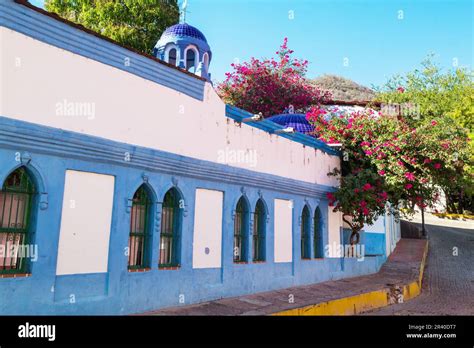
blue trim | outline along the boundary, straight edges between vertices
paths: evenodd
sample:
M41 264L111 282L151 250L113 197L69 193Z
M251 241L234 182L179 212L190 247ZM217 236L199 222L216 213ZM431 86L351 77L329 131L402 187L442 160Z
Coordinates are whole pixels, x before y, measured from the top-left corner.
M97 61L138 76L183 93L198 100L204 100L205 81L173 68L108 41L100 38L22 5L15 3L11 0L6 1L2 0L0 4L0 25L11 29L48 44ZM130 66L124 65L127 57L130 62Z
M332 148L323 142L312 137L298 132L291 134L287 134L283 133L278 135L280 136L313 148L318 149L330 155L340 156L340 152ZM230 105L226 105L226 116L232 119L237 122L241 122L245 118L251 117L254 115L249 112ZM276 130L286 128L278 124L267 119L257 122L250 122L246 124L265 131L273 134Z

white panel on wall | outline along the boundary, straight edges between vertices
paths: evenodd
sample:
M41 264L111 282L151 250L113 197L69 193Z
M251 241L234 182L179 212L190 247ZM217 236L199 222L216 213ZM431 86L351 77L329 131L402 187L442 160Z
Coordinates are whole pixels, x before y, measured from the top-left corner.
M217 268L221 267L222 234L223 196L223 192L219 191L203 189L197 189L196 193L194 226L193 251L193 268Z
M114 176L68 170L66 172L59 242L56 275L95 273L107 272L109 245L113 205L114 187Z
M382 214L382 216L380 216L374 221L372 225L366 224L365 224L363 229L365 232L374 233L385 233L385 218Z
M333 207L330 206L328 210L328 230L329 238L328 243L330 247L328 251L329 253L328 257L342 257L337 252L337 246L342 243L340 234L341 232L341 228L343 224L342 216L340 212L333 212Z
M275 228L274 249L274 262L292 262L292 245L293 235L292 231L293 223L292 224L293 216L293 206L292 201L288 200L275 199L274 203L275 205L274 224Z

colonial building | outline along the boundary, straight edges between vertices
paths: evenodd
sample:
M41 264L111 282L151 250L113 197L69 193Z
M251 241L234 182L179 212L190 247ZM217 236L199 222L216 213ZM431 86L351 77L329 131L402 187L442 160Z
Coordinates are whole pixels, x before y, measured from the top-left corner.
M126 314L275 289L376 272L398 241L397 225L388 217L367 228L363 238L366 247L363 259L341 257L332 246L341 244L344 235L341 217L329 208L325 193L334 191L338 182L325 174L340 164L340 153L305 133L284 131L285 126L271 120L253 121L251 113L223 104L208 79L212 53L205 37L198 29L184 23L168 28L155 46L155 57L138 53L22 1L5 0L0 3L1 75L0 116L0 314Z

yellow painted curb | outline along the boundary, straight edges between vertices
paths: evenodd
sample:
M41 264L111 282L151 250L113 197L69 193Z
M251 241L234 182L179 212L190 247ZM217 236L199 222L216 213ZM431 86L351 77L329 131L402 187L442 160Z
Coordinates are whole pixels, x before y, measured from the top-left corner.
M417 296L421 293L423 275L428 251L428 241L426 241L425 248L421 264L420 265L420 270L418 280L411 283L407 285L404 285L403 290L403 297L404 301L409 300Z
M394 303L391 294L392 290L389 288L384 288L379 290L348 297L289 310L273 313L274 316L291 316L314 315L348 315L361 313L373 309L384 307ZM428 241L426 241L424 253L420 266L420 271L418 279L411 283L401 286L399 290L403 293L402 301L409 300L419 295L421 291L422 280L428 251Z

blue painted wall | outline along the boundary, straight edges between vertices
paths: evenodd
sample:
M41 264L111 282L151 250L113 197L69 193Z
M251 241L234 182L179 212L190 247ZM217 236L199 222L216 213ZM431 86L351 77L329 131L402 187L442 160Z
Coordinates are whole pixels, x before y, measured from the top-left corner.
M331 188L194 159L154 150L135 147L98 138L27 123L0 117L0 182L4 181L10 172L21 165L26 165L37 183L41 205L37 207L34 240L38 247L39 259L31 264L31 276L23 278L0 278L0 314L121 314L136 313L163 307L194 303L219 298L275 289L376 272L384 261L384 257L367 258L364 262L345 260L344 267L339 259L301 260L300 245L300 216L305 203L310 207L312 218L316 207L320 207L323 219L324 243L328 241L327 226L328 203L324 196ZM55 276L65 174L67 169L114 175L116 179L107 273ZM128 244L130 216L127 212L127 202L142 183L144 172L159 203L170 188L176 185L184 197L186 207L183 219L181 254L181 267L177 270L158 270L159 221L154 226L152 242L153 246L152 268L149 272L132 273L127 271L127 258L123 252ZM192 255L194 212L194 200L196 187L224 191L222 252L222 268L208 269L192 269ZM267 224L266 253L267 259L265 263L234 264L232 255L233 245L233 225L232 214L243 190L253 210L260 195L268 208L269 218ZM293 263L274 263L273 206L275 198L294 200L293 227ZM123 161L124 152L132 153L131 161ZM160 214L160 203L156 205L156 214ZM184 303L180 303L180 295L184 295ZM182 165L170 169L170 164ZM207 176L211 170L217 176ZM189 170L179 170L183 165Z
M385 249L386 251L386 237L384 231L380 231L380 233L361 231L360 234L360 239L359 244L364 246L364 256L385 256L386 254ZM349 240L351 233L351 229L343 229L343 240L344 244L350 244Z

